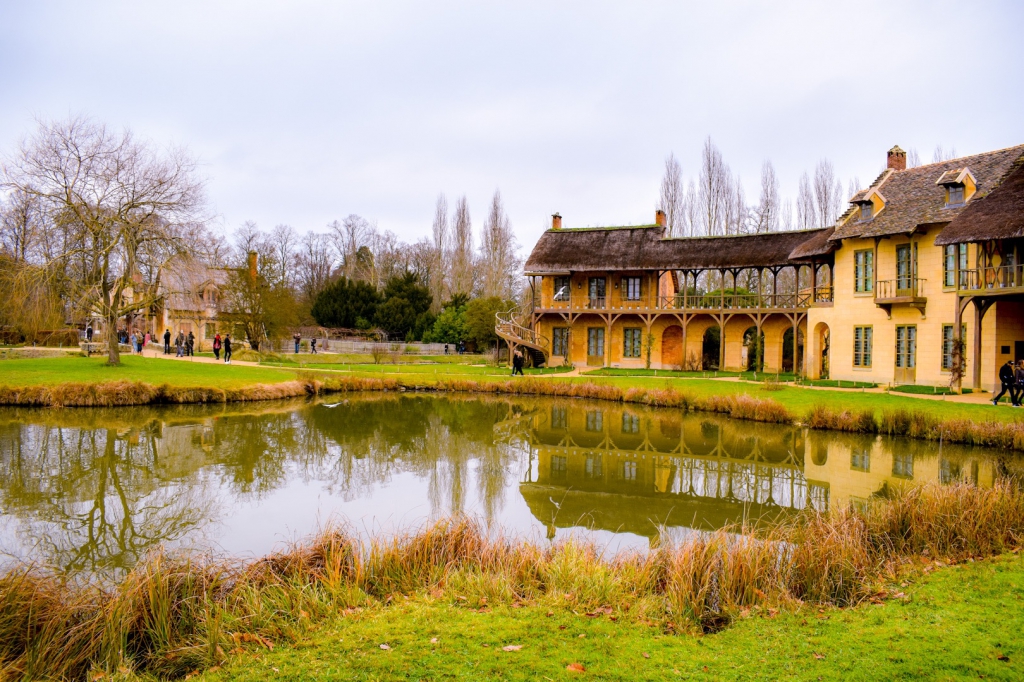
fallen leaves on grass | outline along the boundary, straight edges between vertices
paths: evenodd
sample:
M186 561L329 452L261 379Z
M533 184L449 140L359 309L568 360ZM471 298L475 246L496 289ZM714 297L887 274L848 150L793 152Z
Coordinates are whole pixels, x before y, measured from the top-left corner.
M822 654L817 653L813 653L814 658L818 660L821 660L825 658L826 657Z
M506 652L513 652L520 651L523 647L523 645L509 645L502 647L502 650Z
M379 648L386 651L391 649L391 648L388 644L384 643L383 643L379 645Z
M581 663L575 662L567 665L566 670L570 672L582 673L585 672L585 667Z

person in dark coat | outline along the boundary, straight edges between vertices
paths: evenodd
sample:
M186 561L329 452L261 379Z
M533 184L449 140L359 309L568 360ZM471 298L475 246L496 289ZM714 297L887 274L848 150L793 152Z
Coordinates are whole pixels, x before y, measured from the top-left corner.
M1000 367L998 375L1001 385L1001 391L997 394L993 400L993 405L998 405L1000 399L1009 391L1011 401L1015 406L1017 403L1017 392L1015 386L1015 374L1012 360L1008 360L1004 365Z
M300 350L300 346L301 336L298 332L293 335L294 345L294 350L295 354L299 354Z
M194 351L195 337L192 331L190 331L187 338L186 345L187 356L194 356Z
M310 345L311 350L311 354L317 354L316 345L317 341L316 338L311 338Z
M230 334L226 334L223 343L224 356L224 360L226 364L230 364L230 360L232 355L232 346L230 336Z
M166 355L170 354L170 346L171 334L169 329L165 329L163 336L164 344L164 354Z
M1024 403L1024 360L1021 360L1016 363L1016 368L1014 372L1015 382L1015 387L1017 391L1016 407L1021 407Z
M91 343L93 336L93 329L91 325L92 324L89 324L86 329L86 339L88 343Z
M513 355L513 365L512 376L515 376L516 374L523 375L524 355L517 349Z

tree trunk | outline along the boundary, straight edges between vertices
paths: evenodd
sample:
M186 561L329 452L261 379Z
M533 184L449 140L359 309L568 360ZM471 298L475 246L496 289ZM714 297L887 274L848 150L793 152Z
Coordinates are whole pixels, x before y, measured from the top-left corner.
M120 365L120 358L117 331L117 318L115 312L108 312L106 317L108 348L108 358L107 365L116 366Z

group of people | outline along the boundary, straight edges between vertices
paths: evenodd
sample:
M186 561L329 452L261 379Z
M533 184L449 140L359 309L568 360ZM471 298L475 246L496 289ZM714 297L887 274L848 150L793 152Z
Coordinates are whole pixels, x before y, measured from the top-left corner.
M301 335L299 333L295 333L293 336L295 354L299 354L300 350ZM314 337L310 339L310 350L311 354L317 354L317 339ZM326 348L326 341L325 346Z
M999 401L1005 394L1009 393L1011 404L1015 407L1021 407L1024 402L1024 360L1014 361L1009 359L1000 369L998 374L1001 386L1001 391L997 394L993 400L993 405L998 405Z
M194 350L195 338L191 329L186 336L183 330L180 330L174 340L175 353L177 357L187 357L194 356ZM171 349L171 333L169 329L166 329L163 336L164 342L164 354L169 356Z
M455 345L456 352L461 355L466 352L466 345L464 341L458 341ZM444 355L450 355L449 344L445 342L444 349Z

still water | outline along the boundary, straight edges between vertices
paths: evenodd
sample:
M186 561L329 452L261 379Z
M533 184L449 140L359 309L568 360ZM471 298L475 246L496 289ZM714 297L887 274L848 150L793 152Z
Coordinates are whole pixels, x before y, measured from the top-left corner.
M0 563L20 558L89 574L117 575L157 546L200 549L240 556L259 555L306 536L328 523L344 523L357 533L378 535L416 528L431 519L463 511L493 528L546 542L579 532L613 550L650 547L664 540L748 520L769 520L805 509L863 503L901 486L968 480L988 487L1014 463L995 451L888 438L812 432L799 428L741 422L715 416L588 401L376 394L343 399L238 405L105 409L0 409Z

